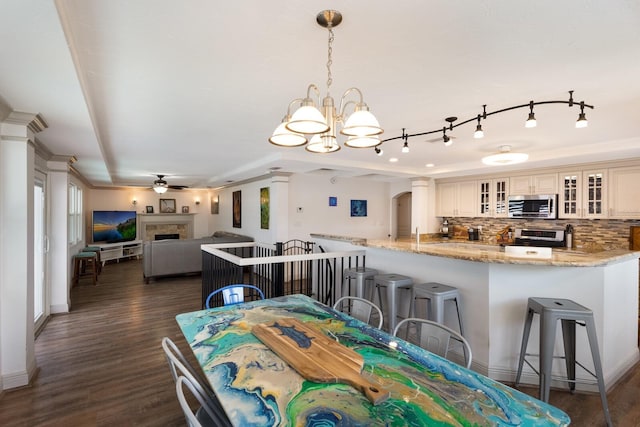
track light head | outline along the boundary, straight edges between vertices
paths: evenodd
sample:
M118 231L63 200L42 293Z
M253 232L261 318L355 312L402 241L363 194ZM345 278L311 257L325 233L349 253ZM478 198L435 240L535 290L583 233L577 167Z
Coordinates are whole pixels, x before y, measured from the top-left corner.
M581 102L580 105L581 111L578 118L576 122L576 128L584 128L588 127L588 122L586 118L586 116L584 112L584 102Z
M382 156L383 154L383 150L380 148L376 146L375 148L374 146L374 149L376 153L378 156Z
M405 141L402 148L402 153L409 153L409 148L408 143L409 142Z
M525 123L525 127L527 128L531 128L536 127L537 124L533 110L534 105L534 101L530 101L529 108L530 106L530 112L528 116L528 118Z
M480 122L481 118L481 115L478 115L477 119L478 123L477 124L476 129L473 136L475 139L479 139L484 137L484 133Z

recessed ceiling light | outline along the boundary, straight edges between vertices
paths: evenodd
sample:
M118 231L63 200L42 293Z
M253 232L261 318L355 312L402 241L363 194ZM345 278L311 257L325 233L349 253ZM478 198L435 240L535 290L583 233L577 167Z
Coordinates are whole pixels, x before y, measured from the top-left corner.
M429 163L425 165L426 167L430 168L436 166L432 163Z
M397 162L398 160L398 158L392 157L394 158L390 158L389 161L392 162Z

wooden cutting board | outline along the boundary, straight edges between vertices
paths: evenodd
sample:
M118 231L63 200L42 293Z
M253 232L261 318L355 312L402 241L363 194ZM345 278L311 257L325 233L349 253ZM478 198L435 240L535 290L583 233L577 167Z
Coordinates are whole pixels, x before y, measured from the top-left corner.
M388 392L361 375L364 362L362 356L351 349L329 338L314 328L294 318L283 318L269 323L257 324L252 329L252 333L307 380L323 383L342 383L349 384L363 393L372 404L376 405L386 400L389 396Z

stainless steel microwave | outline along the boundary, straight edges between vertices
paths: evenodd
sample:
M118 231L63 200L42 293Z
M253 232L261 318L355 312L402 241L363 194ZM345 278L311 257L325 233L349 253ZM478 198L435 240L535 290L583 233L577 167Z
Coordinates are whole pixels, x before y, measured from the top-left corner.
M508 197L508 217L512 218L557 219L557 194L553 194L551 195L512 195Z

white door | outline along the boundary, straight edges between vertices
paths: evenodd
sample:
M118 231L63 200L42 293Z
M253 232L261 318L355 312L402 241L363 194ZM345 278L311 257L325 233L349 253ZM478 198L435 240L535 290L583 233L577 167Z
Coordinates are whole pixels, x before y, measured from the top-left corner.
M49 314L48 294L47 265L48 242L46 231L46 195L45 188L46 176L40 172L36 172L35 176L34 191L34 320L35 326L34 330L37 331L44 323Z

